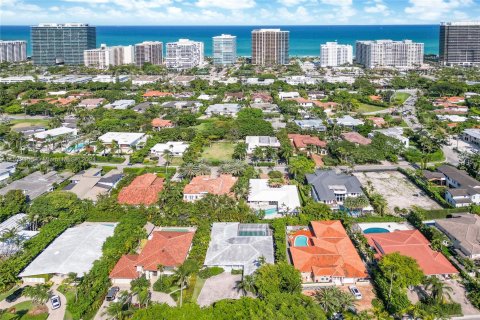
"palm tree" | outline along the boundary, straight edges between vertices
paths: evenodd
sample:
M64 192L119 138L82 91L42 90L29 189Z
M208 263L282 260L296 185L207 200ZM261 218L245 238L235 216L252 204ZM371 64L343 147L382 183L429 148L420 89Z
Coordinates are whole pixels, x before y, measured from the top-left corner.
M426 278L424 282L425 286L426 289L430 291L431 297L434 301L440 302L444 302L444 297L447 296L450 300L451 298L449 292L451 292L454 290L452 288L443 282L435 276L431 276Z
M388 204L381 194L377 193L374 193L370 195L370 196L372 203L373 206L379 214L383 216L385 213L385 209L386 209Z
M254 283L254 279L252 275L245 275L242 280L236 281L236 283L235 287L238 291L242 291L244 297L245 296L247 295L247 292L254 292L255 288Z
M263 148L257 146L253 151L252 155L254 159L255 162L258 162L258 160L263 160L265 156Z
M7 229L1 233L0 238L0 242L7 244L7 250L6 255L8 255L12 254L21 242L21 238L20 237L18 228L14 227Z
M77 301L78 297L78 290L76 285L76 281L78 276L77 273L73 272L69 272L67 275L67 278L65 279L65 283L73 289L74 289L75 293L75 301Z
M165 270L165 266L161 264L159 264L158 263L157 268L158 273L159 271L160 279L162 279L163 273Z
M48 287L44 284L39 284L30 287L26 287L24 291L24 295L32 299L33 302L38 305L41 305L47 302L51 294Z
M209 175L211 174L211 170L209 166L203 163L202 163L198 165L196 169L196 175Z
M168 166L171 162L173 157L173 155L171 151L167 149L163 151L162 156L165 160L165 173L167 173Z
M266 260L265 256L261 255L263 256L258 257L258 259L257 260L259 265L261 266L267 263Z
M276 163L277 157L277 152L273 147L269 146L265 148L264 153L265 157L269 160L271 161L275 161Z
M315 291L314 298L315 300L326 313L326 314L330 316L339 311L340 302L338 299L338 293L339 289L336 287L326 287Z
M192 163L184 163L179 169L179 171L180 175L184 178L188 178L190 179L196 176L196 164Z
M120 320L126 319L127 315L131 313L132 312L127 309L126 309L124 304L122 301L112 302L107 308L103 315L107 315L113 319Z
M103 156L103 152L105 151L105 146L101 141L97 141L95 144L95 156L97 156L100 152Z
M191 274L197 270L198 270L198 266L197 266L195 261L191 260L186 260L183 264L176 269L175 273L176 279L177 277L177 282L180 286L180 307L182 306L183 302L183 291L186 285Z
M117 153L120 150L118 142L116 140L112 140L111 143L110 148L110 152L113 154Z

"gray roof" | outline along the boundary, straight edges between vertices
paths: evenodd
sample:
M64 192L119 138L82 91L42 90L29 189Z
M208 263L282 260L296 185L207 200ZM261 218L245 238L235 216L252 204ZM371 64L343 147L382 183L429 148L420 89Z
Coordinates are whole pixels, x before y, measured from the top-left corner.
M458 169L452 166L448 165L443 165L438 167L438 171L442 173L446 176L455 181L460 185L459 187L465 190L469 195L473 195L480 194L480 181L477 180L469 176L467 172Z
M436 225L443 231L445 231L458 242L458 246L462 249L462 251L468 255L480 255L480 216L471 214L462 214L446 219L440 219L435 221Z
M267 263L274 263L273 239L268 224L244 224L233 222L235 223L214 223L212 227L211 238L207 252L204 265L209 266L243 266L244 274L247 275L252 274L259 266L259 257L264 256Z
M0 195L5 195L8 191L13 190L22 190L29 200L32 200L41 195L53 189L53 185L61 183L71 175L70 173L65 173L59 174L55 171L51 171L43 175L40 171L37 171L21 179L14 181L0 190Z
M4 170L8 170L13 167L15 167L17 163L13 162L0 162L0 171Z
M92 223L88 222L68 229L58 237L19 274L22 277L44 274L66 274L74 272L81 276L85 273L89 272L95 260L99 259L102 255L102 248L103 244L107 238L113 235L116 223Z
M319 119L306 119L304 120L294 120L295 124L302 128L303 129L310 129L308 128L316 129L320 131L324 131L326 130L326 126L323 124L323 120Z
M363 193L361 188L361 184L359 180L354 176L347 175L342 173L337 174L334 170L318 170L311 174L307 174L306 177L308 184L310 184L318 196L320 200L325 201L335 200L335 195L330 186L344 186L348 193Z

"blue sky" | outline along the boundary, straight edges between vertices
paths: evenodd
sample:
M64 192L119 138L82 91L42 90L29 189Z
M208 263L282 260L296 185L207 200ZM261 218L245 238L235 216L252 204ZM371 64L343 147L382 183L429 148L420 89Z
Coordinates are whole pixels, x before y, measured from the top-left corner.
M29 25L44 22L83 22L99 25L305 25L386 24L436 24L442 21L451 21L480 19L480 0L50 0L0 0L0 23L4 25Z

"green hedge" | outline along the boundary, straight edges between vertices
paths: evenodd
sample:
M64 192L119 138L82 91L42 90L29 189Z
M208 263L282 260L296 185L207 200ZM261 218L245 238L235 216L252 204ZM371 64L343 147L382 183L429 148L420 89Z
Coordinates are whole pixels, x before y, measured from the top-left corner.
M263 167L274 167L276 164L273 162L258 162L254 164L256 165L254 166Z
M441 219L446 218L450 215L456 213L468 213L469 209L464 207L465 208L457 208L445 209L429 210L424 212L425 219L431 220L434 219Z
M218 275L224 272L224 269L220 267L208 267L203 269L198 272L198 276L202 278L203 279L207 279L214 276Z
M453 207L445 200L443 196L436 191L430 188L429 187L425 181L409 171L402 168L398 168L398 171L402 173L412 182L426 193L438 203L444 207L449 208Z

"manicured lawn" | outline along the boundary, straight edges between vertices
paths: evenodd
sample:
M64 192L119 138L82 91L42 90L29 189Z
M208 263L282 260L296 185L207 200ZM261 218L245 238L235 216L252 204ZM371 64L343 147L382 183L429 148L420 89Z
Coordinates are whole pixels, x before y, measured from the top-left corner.
M210 147L206 147L203 152L202 154L202 158L210 161L214 160L219 161L224 161L231 160L233 155L234 149L235 144L231 142L214 142L216 143L212 143Z
M23 320L44 320L48 318L48 312L43 313L36 315L30 315L26 314L33 308L33 303L30 301L27 301L16 304L11 308L15 308L16 312L14 313L6 313L0 317L0 320L8 320L13 319L18 320L22 319Z
M173 157L171 163L170 162L169 166L181 166L183 163L183 159L180 157Z
M2 301L9 295L15 291L18 287L19 286L14 286L13 288L3 293L0 293L0 301Z
M203 287L206 280L200 277L197 277L192 297L192 301L195 302L196 302L199 295Z
M15 120L11 120L10 123L11 124L13 128L20 128L32 126L43 125L45 126L48 125L48 120L40 119L13 119Z
M403 104L407 98L411 96L410 95L409 93L401 92L396 92L394 96L394 100L398 101L401 104Z
M376 112L386 109L384 107L380 107L368 104L362 103L360 103L358 109L354 110L359 113Z

